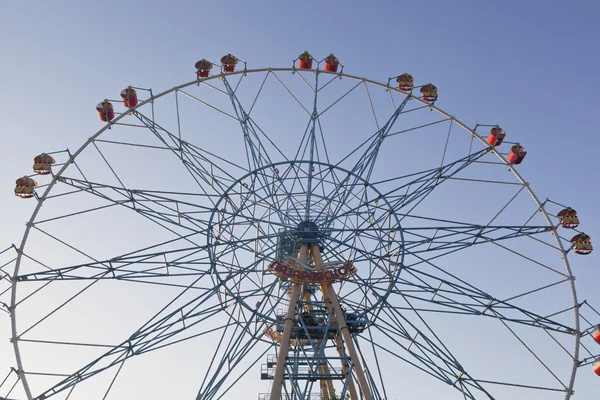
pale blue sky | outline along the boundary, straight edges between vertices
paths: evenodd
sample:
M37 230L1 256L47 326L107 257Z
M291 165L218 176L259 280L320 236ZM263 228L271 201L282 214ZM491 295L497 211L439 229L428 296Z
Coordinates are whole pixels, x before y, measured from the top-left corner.
M68 148L75 150L101 127L93 107L105 97L114 97L127 85L151 87L157 92L193 79L195 62L202 57L214 60L229 52L248 62L249 68L291 66L291 60L306 49L320 59L333 51L345 66L345 72L381 81L408 71L418 80L436 83L440 92L439 106L469 125L499 123L515 139L529 149L527 158L519 170L541 199L549 198L577 209L584 229L600 248L600 215L597 210L600 197L597 181L600 165L597 153L600 143L597 120L600 60L598 49L600 4L592 1L482 1L342 2L228 1L218 2L168 1L88 2L59 0L50 2L0 2L0 119L0 135L5 165L0 171L1 247L20 241L24 222L28 219L34 203L17 200L12 193L15 179L29 172L34 154ZM596 255L571 258L581 298L600 306L597 284L600 276ZM588 394L600 381L590 371L580 371L579 379ZM1 352L0 365L10 356ZM9 336L4 324L1 337Z

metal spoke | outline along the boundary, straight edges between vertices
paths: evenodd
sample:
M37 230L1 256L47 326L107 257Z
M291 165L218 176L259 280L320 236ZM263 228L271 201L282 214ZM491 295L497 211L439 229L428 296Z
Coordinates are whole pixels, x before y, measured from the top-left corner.
M71 374L44 392L39 394L36 398L47 398L70 388L85 380L90 378L107 369L120 365L130 358L160 348L192 338L198 335L202 335L225 329L227 325L218 324L202 332L183 338L177 337L182 333L203 322L217 316L228 305L217 302L210 305L210 301L214 298L218 291L213 288L206 289L193 300L168 312L166 307L124 341L109 350L95 360Z

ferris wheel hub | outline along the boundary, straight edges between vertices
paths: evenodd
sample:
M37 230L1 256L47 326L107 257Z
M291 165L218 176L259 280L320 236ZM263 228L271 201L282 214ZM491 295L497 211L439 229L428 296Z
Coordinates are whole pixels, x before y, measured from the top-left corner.
M309 220L306 220L299 223L296 230L295 235L301 242L306 243L318 243L320 236L319 228L317 224L313 221Z

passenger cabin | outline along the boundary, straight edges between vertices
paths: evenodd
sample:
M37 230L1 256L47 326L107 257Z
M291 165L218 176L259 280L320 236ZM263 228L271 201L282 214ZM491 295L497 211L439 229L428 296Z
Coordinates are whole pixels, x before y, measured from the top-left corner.
M333 73L337 72L339 65L339 61L337 57L336 57L332 54L329 55L329 56L325 58L324 63L324 70L328 72L333 72Z
M396 81L398 84L398 89L405 92L409 92L413 89L414 85L414 79L410 74L406 73L403 74L397 77Z
M136 91L130 86L121 91L120 95L122 99L123 105L128 108L130 108L135 107L138 103L138 99Z
M560 223L562 227L566 228L571 229L578 227L580 222L578 218L576 210L569 207L560 211L557 215L560 219Z
M197 62L196 61L195 67L197 71L197 78L199 79L208 77L210 71L213 67L212 63L205 59L202 59Z
M591 334L594 340L599 344L600 344L600 323L592 332Z
M507 158L509 163L517 165L521 163L524 159L527 154L527 152L526 148L522 146L518 143L516 143L511 149L509 153Z
M503 129L498 126L496 126L491 128L490 132L488 135L487 141L489 145L494 146L499 146L503 141L506 135L506 133Z
M100 119L104 122L108 122L114 119L115 115L112 103L111 104L108 100L104 100L103 102L98 103L98 104L96 108Z
M574 236L570 241L573 245L574 250L576 254L583 255L587 255L591 253L593 249L590 236L584 233L579 234Z
M306 51L299 55L299 56L297 60L297 68L300 69L304 69L309 70L307 69L312 69L313 57Z
M34 162L33 167L34 173L41 175L47 175L51 173L51 166L56 163L55 159L51 156L43 153L34 158Z
M230 54L228 54L224 56L220 60L222 64L223 72L229 73L234 71L236 66L238 62L238 59L234 56Z
M16 186L14 190L15 195L20 198L32 198L34 195L34 188L39 184L34 180L26 176L23 177L16 180Z
M437 87L430 83L421 87L420 92L421 90L423 100L424 100L428 102L435 102L438 98L438 91Z

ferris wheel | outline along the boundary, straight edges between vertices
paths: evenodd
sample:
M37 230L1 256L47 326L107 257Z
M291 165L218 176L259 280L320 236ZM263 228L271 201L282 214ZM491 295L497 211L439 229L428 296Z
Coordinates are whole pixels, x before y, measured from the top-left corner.
M218 62L197 61L195 79L158 94L140 87L125 87L117 100L105 99L96 108L103 126L78 149L44 153L34 158L34 174L17 179L15 195L37 202L20 244L2 251L0 299L11 322L15 364L0 385L0 398L41 399L193 398L198 399L426 399L442 396L448 399L569 399L576 392L575 377L580 367L600 375L600 314L577 296L568 256L591 254L592 246L574 209L551 200L540 201L516 168L528 161L526 148L494 121L469 127L437 106L438 88L430 83L420 84L406 72L380 82L347 74L335 55L318 60L305 51L287 68L253 68L229 53Z

